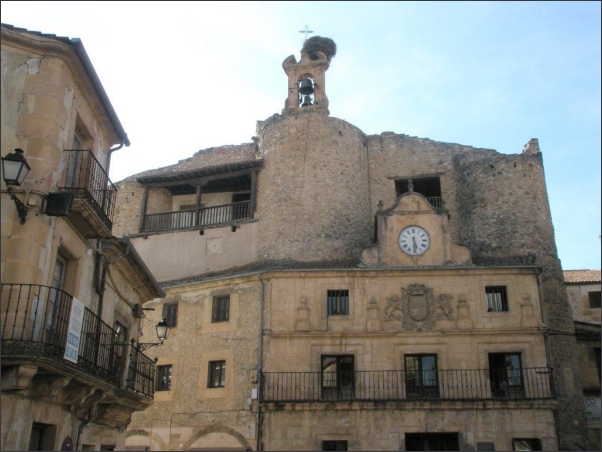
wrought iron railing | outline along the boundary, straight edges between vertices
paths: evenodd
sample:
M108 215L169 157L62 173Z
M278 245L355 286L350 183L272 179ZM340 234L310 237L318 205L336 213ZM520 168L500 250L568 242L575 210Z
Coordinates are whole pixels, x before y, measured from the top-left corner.
M437 197L426 197L426 199L429 203L432 206L436 208L442 208L443 202L442 203L442 198L439 196L435 196Z
M117 332L86 307L84 310L77 361L76 364L63 358L65 353L72 301L73 297L62 290L47 286L24 284L2 284L0 289L1 311L1 353L3 359L13 356L26 357L44 357L81 371L118 387L122 386L122 379L129 347L131 347L130 355L136 356L136 366L129 365L128 372L127 387L149 396L153 396L154 362L139 358L140 353L135 346L118 342Z
M59 191L72 193L76 199L83 199L87 201L109 228L111 228L115 205L117 189L110 180L106 172L92 152L88 150L64 150L67 155L67 160L64 184L59 187Z
M345 372L266 372L262 374L262 389L261 400L267 402L317 402L340 401L456 400L526 400L554 398L554 393L550 368L523 368L511 370L474 369L456 370L430 370L419 373L407 371L367 371Z
M150 232L190 228L198 226L206 226L227 223L234 221L252 218L251 205L251 200L216 206L200 208L197 222L195 210L188 210L149 214L145 215L143 227L141 232Z
M130 357L128 371L128 377L125 387L153 398L155 388L154 384L154 380L156 365L155 366L156 361L152 360L142 353L135 345L135 341L133 339L130 350Z

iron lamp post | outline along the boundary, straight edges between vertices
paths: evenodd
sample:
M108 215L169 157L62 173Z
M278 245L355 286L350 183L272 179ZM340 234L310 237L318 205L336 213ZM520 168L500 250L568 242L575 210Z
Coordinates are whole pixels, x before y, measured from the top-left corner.
M4 181L6 185L8 194L15 203L21 225L25 223L27 212L27 207L22 201L17 198L13 192L13 187L19 187L31 169L23 154L23 150L19 148L16 148L13 153L9 154L1 159L2 165L2 173Z

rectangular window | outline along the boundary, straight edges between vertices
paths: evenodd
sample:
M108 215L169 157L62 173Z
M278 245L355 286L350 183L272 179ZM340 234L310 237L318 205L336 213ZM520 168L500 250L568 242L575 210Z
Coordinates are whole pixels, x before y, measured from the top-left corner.
M437 355L433 354L412 354L410 355L405 355L405 372L406 392L408 398L439 398L437 361Z
M512 440L513 446L513 451L542 451L541 440L536 438L515 438Z
M164 365L162 366L157 366L157 378L156 391L171 391L172 373L172 365Z
M442 197L440 181L440 177L419 177L421 176L411 179L399 179L395 181L397 197L403 194L409 192L411 186L412 191L418 193L422 194L433 207L438 208L442 208Z
M209 369L208 388L218 388L225 387L226 373L226 361L225 360L221 361L213 361L209 362Z
M166 320L170 328L177 327L178 309L178 303L171 303L163 305L162 315Z
M348 447L347 440L326 440L322 441L322 451L347 451Z
M487 312L501 312L508 311L508 303L506 286L487 286L485 289L486 294Z
M520 353L489 353L489 364L490 380L492 392L492 396L498 398L508 398L513 399L524 398L524 390L521 359Z
M53 450L56 433L56 426L47 424L37 423L33 422L30 437L29 451L44 451Z
M213 298L212 311L212 323L221 322L228 322L229 318L230 295L224 296L217 296Z
M459 451L459 437L458 433L405 433L406 451Z
M321 364L322 396L322 400L350 400L353 398L354 384L354 355L323 355Z
M588 293L590 309L597 309L601 308L601 293L600 291L596 291L594 292L590 292Z
M349 315L349 290L327 290L327 306L328 316L341 315Z

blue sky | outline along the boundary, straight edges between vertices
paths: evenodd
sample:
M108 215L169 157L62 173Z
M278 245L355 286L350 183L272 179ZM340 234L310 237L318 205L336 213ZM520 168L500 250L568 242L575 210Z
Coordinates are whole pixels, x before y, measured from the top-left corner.
M333 38L339 48L325 79L331 115L346 120L370 135L386 131L497 150L502 153L520 153L529 139L538 137L542 151L558 251L564 269L600 268L601 118L601 2L47 2L1 1L2 22L36 31L80 38L133 145L114 153L110 177L115 182L141 171L173 164L206 147L250 142L257 122L283 110L288 82L280 64L290 53L299 56L305 24L317 35Z

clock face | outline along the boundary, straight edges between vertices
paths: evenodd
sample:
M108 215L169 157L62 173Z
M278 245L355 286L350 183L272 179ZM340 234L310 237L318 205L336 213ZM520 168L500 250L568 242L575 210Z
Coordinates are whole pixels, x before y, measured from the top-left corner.
M428 233L423 228L416 226L409 226L402 230L399 236L398 242L402 251L411 256L417 256L421 255L427 251L430 245L430 238Z

